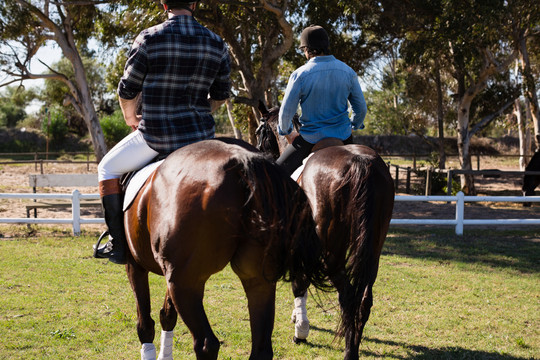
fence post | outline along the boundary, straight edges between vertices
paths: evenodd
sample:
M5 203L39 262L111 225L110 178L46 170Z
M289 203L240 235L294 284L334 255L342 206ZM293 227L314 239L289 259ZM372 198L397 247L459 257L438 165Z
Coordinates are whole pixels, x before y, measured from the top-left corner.
M447 174L447 195L450 196L452 195L453 181L452 175L453 177L452 170L450 169L448 169Z
M72 207L73 235L75 236L79 236L81 232L80 225L81 224L80 219L80 193L79 191L75 189L72 193Z
M425 195L428 196L431 194L431 185L432 187L431 180L431 176L432 168L431 166L426 169L426 182Z
M406 194L410 194L410 188L411 172L411 168L409 167L407 167L406 184L406 191L405 189Z
M455 229L456 235L463 235L463 231L464 223L463 225L464 215L464 194L461 190L457 195L456 210L456 221L457 221Z
M399 182L399 165L395 165L395 180L394 178L395 186L395 190L397 193Z

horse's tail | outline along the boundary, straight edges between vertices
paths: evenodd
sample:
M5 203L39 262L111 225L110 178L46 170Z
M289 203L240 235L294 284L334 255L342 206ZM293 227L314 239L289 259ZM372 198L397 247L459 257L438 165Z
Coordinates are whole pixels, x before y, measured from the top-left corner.
M246 227L257 230L251 234L260 234L258 241L265 245L265 257L263 261L263 265L265 276L269 281L296 281L313 284L317 288L324 289L328 288L328 282L324 270L322 244L316 233L316 229L308 199L302 189L280 168L262 154L255 154L249 158L249 164L244 173L244 178L247 185L248 193L245 209Z
M378 240L375 233L375 217L380 216L376 212L377 205L375 204L376 188L376 180L374 179L373 158L368 156L353 155L351 159L348 169L339 187L339 192L342 196L341 201L341 220L350 231L348 238L344 239L347 243L346 258L346 278L349 283L340 295L340 301L342 312L337 334L339 336L358 336L368 319L372 303L372 286L376 279L378 266L378 256L375 252Z

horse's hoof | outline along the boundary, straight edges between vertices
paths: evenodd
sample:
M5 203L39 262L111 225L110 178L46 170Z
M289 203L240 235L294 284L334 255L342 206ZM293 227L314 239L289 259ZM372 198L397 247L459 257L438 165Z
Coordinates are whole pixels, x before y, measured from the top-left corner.
M307 343L307 339L300 339L295 336L293 337L293 341L296 345L297 344Z

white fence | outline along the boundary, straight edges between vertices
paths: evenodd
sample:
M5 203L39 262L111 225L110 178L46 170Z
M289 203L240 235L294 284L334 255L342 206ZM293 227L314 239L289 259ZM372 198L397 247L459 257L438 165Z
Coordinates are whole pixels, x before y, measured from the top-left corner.
M540 196L531 196L527 197L513 196L465 196L461 191L455 196L396 196L395 201L420 201L455 202L456 206L455 215L455 219L391 219L391 225L451 225L455 226L455 231L457 235L463 235L464 225L540 225L540 211L537 218L531 219L465 219L465 202L540 202ZM80 228L81 224L99 224L104 223L104 218L81 218L80 209L80 201L84 199L92 200L99 199L99 194L81 194L78 190L74 190L71 194L56 194L30 193L22 194L0 193L0 199L20 198L25 199L70 199L72 202L72 217L60 219L52 218L0 218L0 223L37 224L72 224L73 232L76 236L80 234Z
M58 199L71 200L72 204L72 218L0 218L0 223L34 224L72 224L73 234L77 236L80 235L80 228L81 224L104 224L104 218L81 218L80 209L80 201L84 199L91 200L101 199L100 198L99 194L81 194L78 190L74 190L71 194L56 194L34 193L27 193L23 194L19 193L0 193L0 199L11 199L15 198L22 199Z
M390 224L415 225L454 225L456 234L462 236L464 225L540 225L540 211L537 218L531 219L465 219L465 202L540 202L540 196L530 196L526 197L512 196L465 196L463 192L459 192L456 196L396 196L394 201L433 201L456 202L455 219L392 219Z

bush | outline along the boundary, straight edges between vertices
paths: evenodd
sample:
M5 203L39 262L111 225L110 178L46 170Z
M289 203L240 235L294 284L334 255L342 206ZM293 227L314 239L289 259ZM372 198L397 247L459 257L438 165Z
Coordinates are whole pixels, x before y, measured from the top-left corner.
M49 137L51 144L58 146L64 141L68 134L69 130L68 124L66 119L62 111L56 108L49 108L47 113L42 123L42 130L45 135Z
M131 132L131 128L127 126L123 117L121 110L116 110L112 115L104 116L100 122L101 126L104 136L105 141L108 147L111 148L117 143Z

